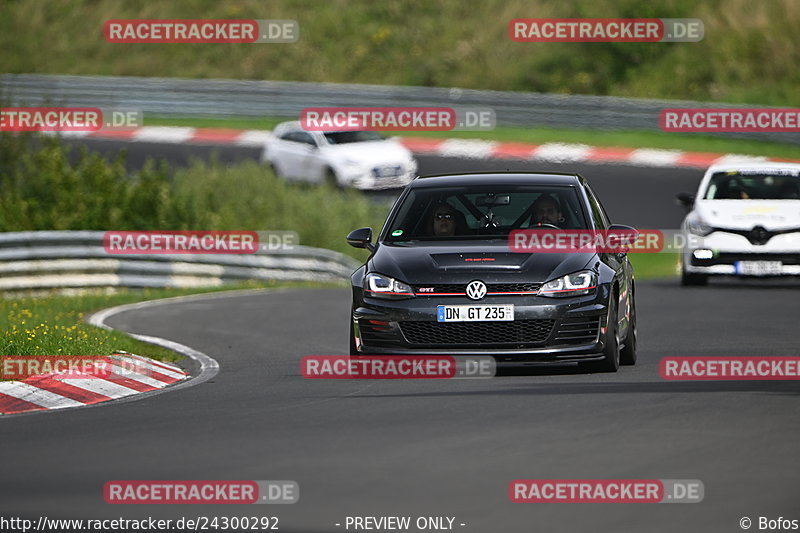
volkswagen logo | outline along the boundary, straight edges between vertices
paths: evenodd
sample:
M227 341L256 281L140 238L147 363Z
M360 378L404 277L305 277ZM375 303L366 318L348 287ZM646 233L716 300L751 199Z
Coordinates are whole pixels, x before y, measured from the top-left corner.
M476 280L469 283L466 288L466 294L470 299L474 300L478 300L483 299L487 292L487 287L482 281Z

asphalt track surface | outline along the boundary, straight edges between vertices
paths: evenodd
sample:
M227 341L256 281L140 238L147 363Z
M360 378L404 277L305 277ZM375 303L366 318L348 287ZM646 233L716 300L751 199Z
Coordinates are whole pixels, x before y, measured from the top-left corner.
M659 377L658 362L664 356L738 355L743 356L797 355L798 284L718 282L702 288L681 289L674 280L639 282L637 295L640 335L640 362L615 374L579 374L572 369L542 370L487 380L409 381L305 380L298 374L301 356L346 354L349 295L347 289L293 290L212 296L121 313L107 323L125 331L168 338L207 353L220 363L220 373L209 382L136 402L2 419L0 513L5 516L99 518L122 518L278 515L281 531L344 531L345 516L453 516L457 532L740 531L739 519L748 515L757 531L759 517L800 519L798 383L786 382L666 382ZM103 503L102 484L114 479L286 479L300 483L300 502L281 506L114 506ZM523 479L700 479L705 485L705 501L694 504L513 504L506 495L510 480ZM672 215L660 193L700 178L687 172L590 166L574 168L590 177L616 220L635 223ZM445 169L480 168L491 163L442 160L430 162ZM604 191L617 192L624 200L615 205Z

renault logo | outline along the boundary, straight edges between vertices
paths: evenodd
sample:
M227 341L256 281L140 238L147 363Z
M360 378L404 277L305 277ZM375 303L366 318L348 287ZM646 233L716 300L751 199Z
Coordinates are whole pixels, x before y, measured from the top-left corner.
M755 226L749 234L748 238L752 244L757 245L764 245L769 241L772 236L763 226Z
M476 300L480 300L485 296L487 292L487 287L482 281L476 280L469 283L466 288L466 295L471 299Z

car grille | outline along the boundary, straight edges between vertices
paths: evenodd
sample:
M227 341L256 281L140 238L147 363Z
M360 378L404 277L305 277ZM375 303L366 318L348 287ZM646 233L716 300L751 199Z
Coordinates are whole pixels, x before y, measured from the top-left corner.
M747 230L741 229L719 228L715 228L715 231L740 235L746 237L751 244L758 246L767 244L771 238L777 235L789 233L800 232L800 228L793 228L776 231L770 231L759 225Z
M585 344L593 342L597 339L600 323L600 318L596 317L586 318L578 317L576 318L569 318L562 320L559 326L555 337L554 344L563 344L572 345Z
M414 291L418 296L450 294L457 295L466 295L466 284L436 284L434 285L419 285L414 287ZM542 285L539 283L500 283L496 284L487 284L487 293L520 293L524 292L531 293L536 293ZM421 292L420 288L433 289L432 291Z
M796 265L800 264L800 254L774 253L750 253L720 252L710 259L698 259L690 254L690 261L692 265L697 266L729 265L739 261L780 261L785 265Z
M401 331L410 344L433 346L517 346L543 344L548 339L555 324L555 320L547 319L535 319L504 322L486 322L442 323L430 321L407 321L399 323Z

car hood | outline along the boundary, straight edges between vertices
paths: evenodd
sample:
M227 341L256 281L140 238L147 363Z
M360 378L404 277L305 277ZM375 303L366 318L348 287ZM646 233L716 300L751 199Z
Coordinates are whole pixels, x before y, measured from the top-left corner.
M411 157L410 151L396 141L390 140L378 141L351 143L327 146L323 149L331 156L351 159L367 165L378 164L406 163Z
M511 252L505 239L489 243L485 241L477 242L454 241L444 243L380 244L367 265L369 272L375 272L390 276L413 285L425 284L464 283L477 279L490 283L501 283L520 282L541 283L585 268L596 260L597 253L521 253Z
M761 226L768 230L781 230L800 227L800 200L701 200L695 203L695 213L701 217L706 223L714 227L748 230L756 226Z

